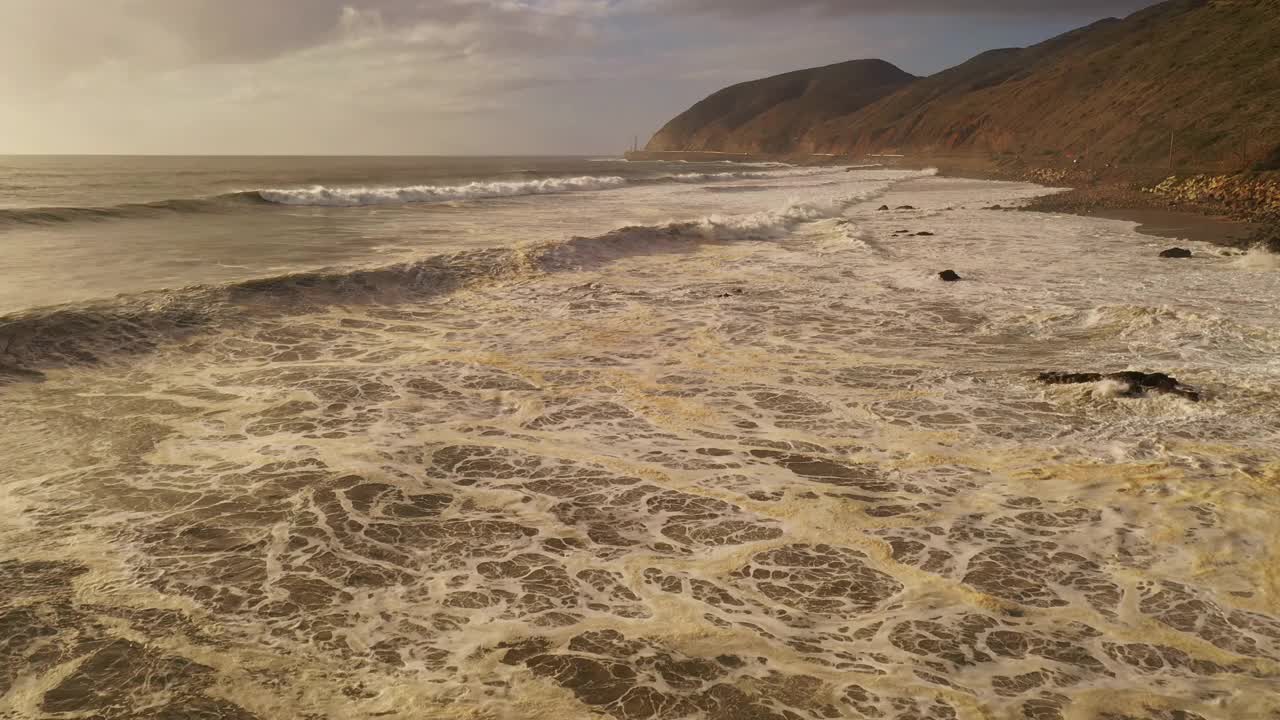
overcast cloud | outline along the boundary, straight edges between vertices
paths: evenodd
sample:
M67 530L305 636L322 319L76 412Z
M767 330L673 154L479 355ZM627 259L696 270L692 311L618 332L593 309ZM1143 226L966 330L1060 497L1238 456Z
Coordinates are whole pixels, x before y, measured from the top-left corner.
M1111 15L1123 15L1150 4L1149 0L1078 0L1071 2L1036 0L789 0L782 2L775 0L660 0L662 6L670 12L762 15L811 10L829 16L842 16L862 14L897 14L1012 15L1049 17L1096 14L1100 17Z
M1057 3L1016 0L521 0L0 0L0 152L231 153L599 153L619 151L633 134L646 135L690 103L725 84L792 69L862 57L883 57L915 73L934 72L990 47L1029 44L1102 16L1129 12L1146 3L1093 0Z

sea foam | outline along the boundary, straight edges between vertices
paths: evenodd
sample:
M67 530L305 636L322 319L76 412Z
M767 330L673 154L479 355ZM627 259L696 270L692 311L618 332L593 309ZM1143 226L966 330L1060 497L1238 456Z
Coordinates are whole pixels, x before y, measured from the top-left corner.
M811 170L794 172L758 172L685 173L651 178L628 179L620 176L585 176L565 178L550 178L522 181L493 181L444 186L424 185L389 187L334 187L319 185L308 188L260 189L250 193L270 203L299 206L350 207L420 203L439 203L532 195L540 195L615 189L630 185L647 185L669 183L692 183L768 179L781 176L814 174Z
M320 186L298 189L268 189L256 191L260 197L269 202L287 205L347 207L415 203L437 203L481 199L611 189L629 184L625 178L617 176L583 176L570 178L554 178L524 181L475 182L462 185L448 186L418 185L398 187L359 187L347 188Z

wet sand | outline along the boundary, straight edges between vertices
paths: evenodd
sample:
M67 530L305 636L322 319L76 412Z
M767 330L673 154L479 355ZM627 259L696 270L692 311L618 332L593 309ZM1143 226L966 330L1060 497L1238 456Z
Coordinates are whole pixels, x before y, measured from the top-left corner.
M1138 223L1136 231L1145 235L1176 240L1199 242L1228 247L1245 248L1253 244L1253 239L1261 228L1258 224L1240 221L1220 216L1207 216L1199 213L1153 208L1101 208L1081 211L1055 210L1043 210L1043 212L1064 212L1082 216Z

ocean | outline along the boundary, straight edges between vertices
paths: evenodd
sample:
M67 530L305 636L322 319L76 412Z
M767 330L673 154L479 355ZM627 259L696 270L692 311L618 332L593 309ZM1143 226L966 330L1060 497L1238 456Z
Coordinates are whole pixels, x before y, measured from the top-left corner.
M1048 189L890 168L628 162L604 158L9 158L0 160L0 719L34 718L471 718L1039 720L1205 720L1280 717L1280 385L1280 270L1273 257L1187 242L1192 259L1157 258L1168 244L1117 220L1007 211ZM1041 371L1107 372L1166 371L1202 395L1133 397L1116 381L1045 386Z

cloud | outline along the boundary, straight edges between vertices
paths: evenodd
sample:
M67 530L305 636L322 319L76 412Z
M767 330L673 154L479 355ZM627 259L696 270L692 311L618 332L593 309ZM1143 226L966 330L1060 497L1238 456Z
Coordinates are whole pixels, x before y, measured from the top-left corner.
M565 98L557 88L591 82L609 64L600 48L607 39L612 2L604 0L92 0L0 0L0 144L0 149L78 152L341 152L465 152L490 147L496 135L510 146L537 146L523 126L538 125L522 116L541 112L543 126L565 113L538 96Z
M131 63L153 70L213 63L249 63L266 61L296 52L361 39L370 43L377 35L400 45L441 41L454 45L463 39L476 49L493 50L550 46L552 37L561 44L589 35L591 22L607 8L607 3L582 0L97 0L0 0L0 48L7 47L13 59L53 76L107 63Z
M239 153L386 153L605 152L627 145L701 97L730 82L857 57L885 57L917 73L934 71L989 47L1039 40L1124 6L1123 0L1043 4L1004 0L441 0L0 0L0 152ZM992 22L979 11L1010 13L1010 21Z
M789 0L785 3L774 0L652 0L653 9L660 12L699 15L722 15L738 19L753 16L791 14L805 11L830 16L900 14L1056 16L1125 15L1151 4L1156 0L987 0Z

